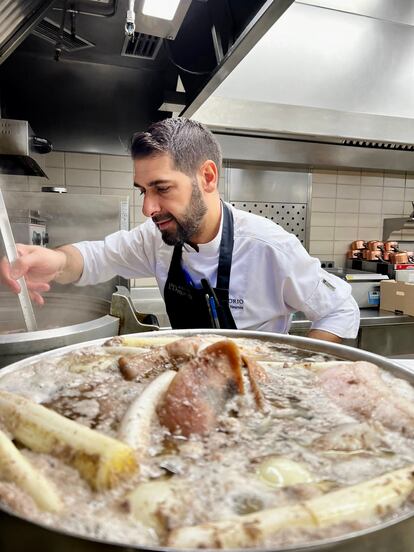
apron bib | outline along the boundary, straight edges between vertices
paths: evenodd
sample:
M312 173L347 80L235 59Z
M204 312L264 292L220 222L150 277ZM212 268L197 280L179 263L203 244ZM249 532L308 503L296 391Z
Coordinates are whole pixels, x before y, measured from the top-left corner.
M174 250L164 290L164 298L168 315L173 329L215 328L211 312L209 307L205 289L197 289L191 284L182 267L182 244L176 244ZM229 208L223 203L223 226L220 247L217 277L217 286L214 290L218 303L216 307L219 327L223 329L237 329L229 305L229 286L233 247L234 231L233 216Z

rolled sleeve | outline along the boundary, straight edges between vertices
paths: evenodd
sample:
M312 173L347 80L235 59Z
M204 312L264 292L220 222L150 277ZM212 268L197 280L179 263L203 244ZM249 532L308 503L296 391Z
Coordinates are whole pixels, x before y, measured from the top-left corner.
M145 251L143 234L139 227L129 232L123 230L107 236L104 241L86 241L73 244L79 251L83 257L84 267L82 275L76 284L77 286L92 285L107 281L117 275L127 278L140 277L148 277L154 275L154 268L151 264Z
M349 296L344 302L341 307L322 318L312 323L311 328L321 330L327 331L345 339L355 339L358 333L360 322L360 311L356 302L352 296Z
M289 266L292 268L286 272L283 290L285 304L293 311L301 311L312 323L312 329L324 330L344 338L355 338L358 331L360 318L359 309L351 294L351 286L343 280L323 270L318 260L310 256L298 242L292 249Z

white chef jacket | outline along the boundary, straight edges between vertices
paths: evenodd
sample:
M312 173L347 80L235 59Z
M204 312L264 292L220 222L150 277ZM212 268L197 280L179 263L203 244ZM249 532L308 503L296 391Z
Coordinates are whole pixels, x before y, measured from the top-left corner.
M288 333L294 311L302 311L312 323L312 329L324 330L345 338L356 338L359 326L359 309L351 294L350 284L321 269L319 260L310 256L296 237L268 219L229 206L234 216L234 243L229 292L229 301L232 314L238 329L254 330L284 333ZM101 283L117 275L127 278L155 277L162 294L164 289L174 248L165 244L156 225L150 219L130 231L120 231L107 236L104 241L87 241L74 244L82 254L84 262L83 274L76 285L85 285ZM196 285L202 278L207 278L212 286L216 286L217 270L222 229L222 222L216 238L208 243L199 245L198 252L186 244L183 248L182 263Z

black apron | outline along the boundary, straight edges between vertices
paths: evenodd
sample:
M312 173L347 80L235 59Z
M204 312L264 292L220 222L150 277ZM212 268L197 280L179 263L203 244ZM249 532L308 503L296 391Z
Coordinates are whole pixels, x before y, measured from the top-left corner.
M189 281L182 267L182 243L175 246L164 290L164 298L168 315L173 329L215 328L211 310L208 305L208 298L206 298L206 289L196 289ZM229 286L234 234L233 216L230 209L223 202L223 224L217 276L217 286L214 290L217 301L216 308L219 327L223 329L237 329L229 305ZM215 294L210 292L210 296Z

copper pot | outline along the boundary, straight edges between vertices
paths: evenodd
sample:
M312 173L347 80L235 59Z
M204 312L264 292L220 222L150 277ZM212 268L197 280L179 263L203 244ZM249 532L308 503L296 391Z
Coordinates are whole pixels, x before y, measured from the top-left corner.
M357 241L353 241L350 247L350 250L357 250L364 249L366 246L366 242L363 240L355 240Z
M362 257L365 261L366 259L367 261L368 255L369 250L367 249L363 249L362 252Z
M367 246L370 251L374 251L381 250L384 248L384 243L380 241L372 240L367 243Z
M379 250L371 250L373 251L367 250L367 254L366 259L370 261L375 261L382 260L382 258L381 251Z
M397 252L399 248L399 246L398 242L394 241L388 241L384 242L384 250L389 252L393 251Z
M409 259L407 252L403 252L399 251L401 252L389 252L390 262L393 264L407 264Z
M361 252L361 250L357 249L355 250L348 250L346 255L348 259L359 259L362 257Z
M382 259L387 262L389 262L390 258L390 251L384 250L382 253Z

